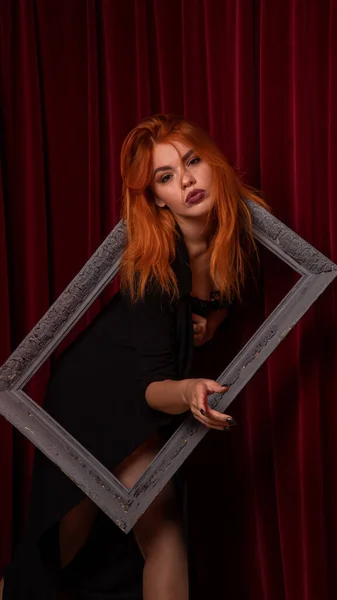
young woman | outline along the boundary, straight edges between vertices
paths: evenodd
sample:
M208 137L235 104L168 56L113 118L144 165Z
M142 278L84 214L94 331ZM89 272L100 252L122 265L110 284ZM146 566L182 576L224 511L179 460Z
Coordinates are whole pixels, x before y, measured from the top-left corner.
M262 203L237 177L214 142L207 134L181 117L169 115L157 115L142 122L125 138L121 154L121 171L123 183L122 217L126 220L128 239L121 266L121 289L93 322L66 351L59 361L49 383L45 405L46 410L113 472L129 488L136 482L155 456L163 443L165 428L181 420L181 415L189 411L205 426L221 431L233 426L233 418L209 408L207 398L210 393L227 391L213 380L189 378L194 347L209 341L226 315L228 303L239 294L254 246L250 216L243 197ZM31 498L31 505L26 534L13 562L4 575L3 600L49 599L61 589L62 576L76 560L79 570L86 545L93 542L100 515L96 506L45 457L36 451ZM134 526L133 532L144 561L143 578L143 600L188 600L188 570L180 504L173 478ZM122 597L106 590L104 598ZM100 544L96 541L96 550L99 555Z

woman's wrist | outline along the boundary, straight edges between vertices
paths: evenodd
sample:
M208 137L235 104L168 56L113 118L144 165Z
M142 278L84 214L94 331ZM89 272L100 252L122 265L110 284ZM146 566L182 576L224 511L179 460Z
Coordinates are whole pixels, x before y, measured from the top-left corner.
M171 414L179 414L185 412L189 409L188 394L188 383L190 380L183 379L185 380L167 380L150 383L146 390L145 397L148 404L153 408Z
M190 403L188 399L188 389L193 379L182 379L184 380L180 380L182 397L183 402L189 407L190 407Z

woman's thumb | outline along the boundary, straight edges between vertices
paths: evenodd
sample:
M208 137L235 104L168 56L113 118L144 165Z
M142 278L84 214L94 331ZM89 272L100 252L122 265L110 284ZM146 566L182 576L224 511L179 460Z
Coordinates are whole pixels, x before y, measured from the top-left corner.
M228 386L223 386L218 383L217 382L212 380L208 380L207 385L208 388L210 392L223 393L227 391L228 390Z

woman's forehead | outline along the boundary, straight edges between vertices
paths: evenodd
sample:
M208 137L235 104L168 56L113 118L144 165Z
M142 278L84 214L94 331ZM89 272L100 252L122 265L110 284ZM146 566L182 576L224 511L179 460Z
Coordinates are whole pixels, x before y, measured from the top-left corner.
M173 166L176 164L180 164L181 159L191 148L187 143L178 141L173 141L175 142L159 143L154 145L152 155L153 164L153 168L155 169L162 166Z

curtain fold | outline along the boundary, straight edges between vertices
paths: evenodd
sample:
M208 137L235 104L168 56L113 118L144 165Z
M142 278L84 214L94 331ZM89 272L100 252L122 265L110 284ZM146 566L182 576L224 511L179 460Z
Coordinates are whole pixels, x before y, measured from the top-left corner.
M0 0L0 361L4 361L67 285L119 219L120 197L119 153L124 136L143 117L158 112L182 113L209 130L245 181L261 190L276 216L337 263L337 66L337 0L242 0L219 2L208 0L122 0ZM331 285L260 370L231 408L240 425L229 437L210 433L189 459L187 467L190 504L190 534L193 598L215 597L230 600L331 600L337 595L337 487L336 396L337 390L336 285ZM25 523L33 448L0 417L0 571L7 562ZM262 296L243 312L242 335L251 335L294 283L294 275L275 260L264 260ZM29 393L41 404L50 366L45 365L30 382ZM72 333L72 337L98 312L98 301Z
M12 427L3 418L0 422L0 460L1 486L2 493L0 495L0 529L1 533L0 554L0 559L2 565L4 561L9 561L11 552L12 530L12 496L13 474L13 436ZM5 361L10 353L11 344L9 294L8 277L6 233L4 207L4 198L2 176L2 166L0 160L0 291L0 360L1 364Z

